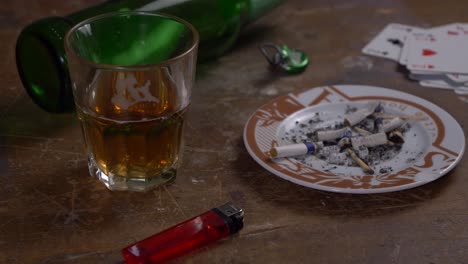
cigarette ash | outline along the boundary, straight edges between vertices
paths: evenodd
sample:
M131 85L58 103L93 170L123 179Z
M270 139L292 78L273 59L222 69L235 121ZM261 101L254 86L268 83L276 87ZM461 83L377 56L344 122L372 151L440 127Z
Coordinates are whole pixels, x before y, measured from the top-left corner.
M360 167L355 160L354 160L346 153L345 148L351 148L350 145L342 146L340 141L344 137L340 137L334 140L319 141L317 137L317 132L322 131L329 131L343 129L346 127L343 120L343 116L338 115L336 120L325 120L321 117L321 113L316 112L311 118L303 120L298 120L294 121L295 127L286 131L282 140L292 144L307 143L313 143L319 148L314 156L319 159L327 162L328 166L322 166L323 171L329 171L335 169L339 166ZM384 166L383 162L396 158L402 149L402 144L389 143L371 147L361 146L353 149L357 156L370 167L383 166L377 171L381 174L391 173L394 169L389 166ZM348 127L347 136L349 139L355 137L362 137L363 131L372 135L381 132L381 126L388 124L391 120L380 120L381 125L378 124L376 117L370 115L357 124L352 127ZM314 159L310 159L310 155L295 156L299 162L312 167ZM403 137L407 136L406 133L411 129L411 125L406 122L397 129ZM344 114L345 116L360 109L347 105ZM383 106L379 105L379 113L384 114Z
M285 136L281 139L284 141L298 143L311 143L317 140L315 134L316 128L315 130L316 125L322 123L324 120L321 119L319 113L315 113L313 117L309 119L304 122L299 121L295 121L295 128L289 130L285 132Z
M388 166L384 167L382 167L379 171L379 173L384 174L393 172L393 168Z

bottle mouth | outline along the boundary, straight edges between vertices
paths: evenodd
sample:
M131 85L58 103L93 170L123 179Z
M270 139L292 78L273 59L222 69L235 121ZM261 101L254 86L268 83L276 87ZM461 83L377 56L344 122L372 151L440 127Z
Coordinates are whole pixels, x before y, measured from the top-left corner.
M73 110L73 99L70 92L71 86L63 45L63 39L60 35L64 35L66 31L70 26L66 21L60 18L47 18L30 25L23 30L18 38L16 45L16 61L19 75L25 89L34 102L43 109L50 112L66 112Z

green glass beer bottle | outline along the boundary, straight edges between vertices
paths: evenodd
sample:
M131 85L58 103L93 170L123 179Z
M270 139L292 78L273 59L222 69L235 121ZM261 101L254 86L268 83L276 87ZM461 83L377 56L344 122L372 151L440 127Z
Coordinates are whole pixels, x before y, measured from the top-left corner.
M73 97L64 46L64 37L67 31L74 25L86 19L103 13L135 10L149 12L160 12L177 16L190 22L200 33L199 62L219 56L233 45L243 27L279 4L282 0L110 0L99 5L88 8L64 17L50 17L39 20L25 27L17 39L16 50L16 59L18 71L24 87L34 102L44 109L50 112L65 112L73 110ZM168 43L155 43L169 38L152 38L156 46L168 46Z

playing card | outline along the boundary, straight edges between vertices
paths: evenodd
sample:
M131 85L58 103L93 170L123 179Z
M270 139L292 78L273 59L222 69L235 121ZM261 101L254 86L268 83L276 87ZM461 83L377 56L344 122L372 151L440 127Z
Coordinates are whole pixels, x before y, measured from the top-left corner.
M455 73L468 74L468 52L466 52L466 47L468 47L468 36L449 37L433 36L413 36L411 38L411 45L409 48L408 55L407 68L412 71L421 71L436 72Z
M413 30L409 34L405 35L403 42L404 42L404 46L401 52L400 59L399 57L398 62L402 65L406 65L407 63L409 53L412 40L415 36L430 36L430 32L424 29L418 28L417 28Z
M408 57L409 48L411 44L410 43L410 39L409 35L405 35L403 39L404 45L400 54L400 59L399 57L398 62L402 65L406 65Z
M454 23L445 25L442 26L434 27L426 31L436 37L457 37L461 36L468 35L468 28L467 24L457 23Z
M460 86L458 87L454 90L456 94L460 95L462 99L463 100L467 102L468 102L468 86L464 85L465 86ZM463 99L464 98L466 99Z
M447 78L451 81L452 81L456 83L468 83L468 75L456 74L447 74Z
M410 72L411 74L422 75L446 75L446 73L438 72L434 72L422 70L411 70Z
M434 72L429 74L425 73L420 74L416 73L410 73L409 76L410 79L420 81L429 81L429 83L425 83L426 85L430 84L431 81L436 81L435 83L431 83L435 86L458 87L465 85L468 85L468 82L465 83L461 82L456 82L450 79L447 74L441 74L437 72Z
M412 32L403 37L404 46L401 52L401 55L398 61L401 65L406 65L408 60L408 56L410 51L410 47L413 39L423 37L427 37L436 36L440 37L449 36L460 36L459 32L464 30L468 33L468 28L467 24L455 23L451 24L435 27L428 29L423 29L419 28L412 30Z
M361 50L366 54L387 58L398 61L401 65L406 65L410 72L409 78L420 82L422 86L450 89L454 89L454 87L463 87L468 90L468 53L464 51L464 47L468 47L468 23L454 23L426 29L400 24L393 23L388 25L373 39Z
M422 80L418 83L422 86L434 88L449 89L454 90L452 89L456 89L456 87L452 86L446 82L442 80Z
M404 45L404 37L408 34L419 28L400 24L393 23L388 25L373 39L363 48L362 52L366 54L371 55L382 57L398 61L400 57L401 52Z
M468 35L468 23L456 23L456 29L464 35Z
M434 80L439 79L444 81L451 85L455 85L456 86L468 82L468 75L454 74L447 74L442 77L440 72L433 72L424 70L420 71L416 70L412 70L410 76L410 78L417 80ZM450 38L455 37L464 36L468 35L468 24L458 23L454 23L450 24L436 27L426 30L425 34L429 37L434 36L441 38L447 37ZM405 48L409 48L409 43L412 37L423 36L424 32L420 31L421 32L415 32L411 35L406 36L408 45L406 44L403 52L407 52L410 50ZM400 60L405 59L403 56ZM406 59L407 61L407 53L406 55Z
M410 79L415 80L421 81L424 80L442 80L446 81L445 77L446 79L447 77L443 74L418 74L410 73L409 76Z

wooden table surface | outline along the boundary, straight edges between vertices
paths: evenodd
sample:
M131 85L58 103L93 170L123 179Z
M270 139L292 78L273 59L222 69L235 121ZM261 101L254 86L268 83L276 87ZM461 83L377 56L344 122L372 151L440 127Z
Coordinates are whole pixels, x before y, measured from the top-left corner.
M428 27L464 21L468 8L467 1L449 0L413 0L357 1L291 0L245 29L239 41L231 51L216 61L199 66L192 104L188 114L184 158L175 183L144 193L111 192L95 179L88 176L87 165L77 119L74 114L50 114L39 109L27 96L17 75L14 57L14 45L20 30L28 23L46 16L61 16L99 2L91 0L60 1L36 0L3 1L0 7L0 90L0 263L122 263L120 248L230 200L245 209L245 227L239 234L179 259L174 263L416 263L435 264L468 263L468 167L466 156L454 170L436 181L414 189L385 194L363 195L339 194L314 190L285 181L262 169L248 154L244 146L242 136L244 125L251 113L264 103L292 91L332 84L360 84L380 86L402 91L427 99L445 109L465 128L468 124L468 107L450 91L424 88L407 79L407 75L393 61L362 55L361 48L389 22ZM300 75L282 76L271 74L256 46L263 41L282 43L304 50L309 54L311 62L306 71Z

